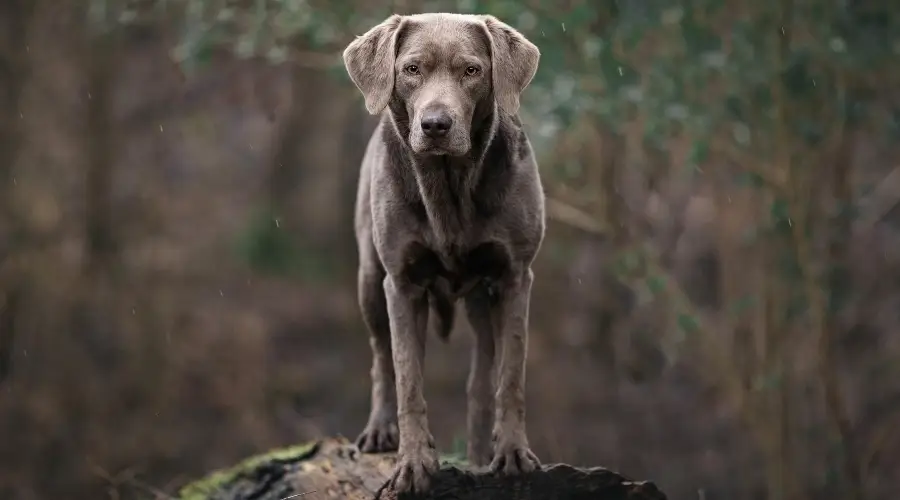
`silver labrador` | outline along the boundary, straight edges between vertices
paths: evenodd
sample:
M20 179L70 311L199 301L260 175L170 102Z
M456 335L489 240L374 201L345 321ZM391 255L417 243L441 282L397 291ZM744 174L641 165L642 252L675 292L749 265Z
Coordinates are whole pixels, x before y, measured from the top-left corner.
M531 265L541 245L545 229L544 195L532 149L517 114L520 95L536 73L540 56L538 48L517 31L492 16L448 14L392 16L350 43L342 55L349 75L364 96L367 110L382 117L366 149L359 180L355 225L360 260L358 276L359 305L369 330L374 360L372 370L372 404L369 422L356 443L363 452L399 451L399 461L391 482L397 492L424 491L438 464L423 392L423 369L428 322L444 340L450 334L456 301L463 298L476 338L468 384L468 459L476 465L490 464L492 470L512 474L531 471L540 465L527 440L525 417L525 369L530 294L533 280Z

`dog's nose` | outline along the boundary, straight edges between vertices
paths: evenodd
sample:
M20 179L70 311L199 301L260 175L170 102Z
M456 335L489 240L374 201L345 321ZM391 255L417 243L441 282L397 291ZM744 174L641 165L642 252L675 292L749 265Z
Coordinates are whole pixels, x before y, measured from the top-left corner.
M453 125L453 121L449 114L444 111L426 111L421 121L421 127L426 136L433 138L444 137Z

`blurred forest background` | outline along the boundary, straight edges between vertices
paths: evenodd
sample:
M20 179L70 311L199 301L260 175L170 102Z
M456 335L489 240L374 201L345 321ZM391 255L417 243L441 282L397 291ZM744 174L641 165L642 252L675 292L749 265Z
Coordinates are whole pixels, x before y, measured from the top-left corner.
M900 495L900 6L876 0L461 0L455 1L385 0L5 0L0 3L0 498L6 500L167 498L189 479L261 451L326 435L357 436L368 413L370 352L355 300L356 253L351 224L359 161L375 123L343 69L340 53L348 42L393 12L450 11L492 13L527 35L544 53L537 76L524 95L522 112L537 152L548 196L549 228L536 270L528 375L529 432L542 460L601 465L656 482L674 499L890 499ZM439 447L452 453L463 435L469 327L461 320L450 344L428 350L426 398Z

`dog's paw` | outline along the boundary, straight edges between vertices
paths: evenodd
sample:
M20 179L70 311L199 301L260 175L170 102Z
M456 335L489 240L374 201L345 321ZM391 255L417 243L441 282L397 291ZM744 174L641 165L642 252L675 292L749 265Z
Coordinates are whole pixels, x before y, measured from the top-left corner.
M384 453L397 451L399 447L399 432L396 418L380 418L371 420L363 431L358 437L355 444L362 453Z
M540 467L540 462L536 455L531 451L526 439L524 435L514 436L505 436L500 434L495 441L493 459L490 465L490 470L493 472L511 475L528 473L533 471Z
M401 453L390 481L391 488L398 493L422 493L429 489L431 478L439 469L439 463L436 451L433 447L428 445L402 452Z

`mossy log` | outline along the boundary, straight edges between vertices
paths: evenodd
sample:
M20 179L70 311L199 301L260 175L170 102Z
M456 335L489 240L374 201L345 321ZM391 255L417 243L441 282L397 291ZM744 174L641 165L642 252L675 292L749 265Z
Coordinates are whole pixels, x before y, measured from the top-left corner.
M323 500L327 499L370 500L378 496L383 500L398 500L398 495L388 487L383 489L395 465L395 454L362 454L346 439L327 439L317 442L277 451L250 459L228 470L216 472L182 489L179 496L180 500ZM519 477L508 477L471 470L458 461L446 460L434 478L430 492L423 496L411 497L404 495L399 499L438 500L625 500L663 500L667 497L651 482L635 481L603 468L579 468L563 464L546 465L539 470Z

